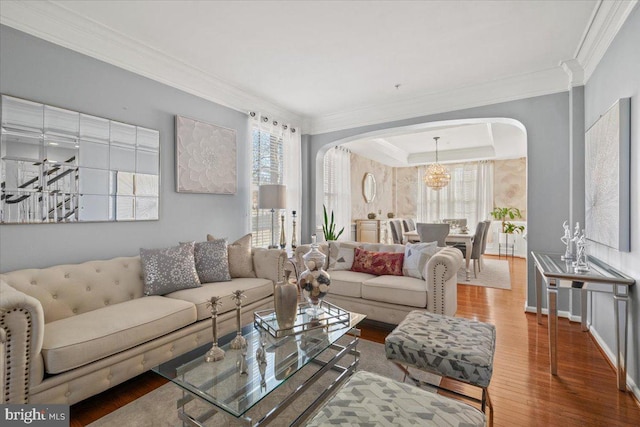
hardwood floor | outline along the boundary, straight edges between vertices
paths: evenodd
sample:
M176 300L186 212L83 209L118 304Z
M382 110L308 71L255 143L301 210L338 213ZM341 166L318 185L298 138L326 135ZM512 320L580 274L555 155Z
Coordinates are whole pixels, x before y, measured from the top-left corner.
M458 284L458 316L489 322L496 325L497 337L493 376L489 390L494 409L494 426L640 426L640 406L630 394L617 391L615 372L589 334L580 330L580 324L563 319L559 321L558 376L550 376L546 316L542 325L536 323L535 315L523 312L526 290L526 260L518 258L510 260L511 291ZM163 384L165 380L152 373L146 373L99 395L71 406L71 426L84 426ZM383 343L388 330L366 325L362 330L362 338ZM444 379L443 386L475 396L480 396L479 389Z

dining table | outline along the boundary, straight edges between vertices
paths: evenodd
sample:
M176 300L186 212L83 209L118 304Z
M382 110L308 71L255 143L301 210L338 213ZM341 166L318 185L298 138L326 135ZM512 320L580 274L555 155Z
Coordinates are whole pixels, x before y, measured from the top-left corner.
M466 280L470 280L470 258L475 232L472 230L463 231L458 229L452 229L445 239L445 242L453 244L460 243L465 243L465 260ZM420 237L416 229L415 230L403 232L403 243L420 242Z

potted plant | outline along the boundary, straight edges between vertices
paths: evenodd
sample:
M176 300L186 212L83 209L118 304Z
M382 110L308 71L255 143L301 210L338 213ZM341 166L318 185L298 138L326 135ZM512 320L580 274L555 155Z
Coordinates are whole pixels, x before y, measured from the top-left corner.
M509 244L508 234L519 233L524 232L525 226L523 225L517 225L511 222L507 221L507 219L513 220L517 218L522 218L520 210L514 207L495 207L493 211L489 213L494 219L501 221L501 228L502 230L499 236L499 242L505 244L508 248Z
M322 227L325 241L336 240L341 236L344 230L344 226L336 235L335 231L336 225L334 222L334 214L331 210L330 221L328 215L327 210L325 205L323 205L324 223Z
M512 223L507 221L507 218L513 220L517 218L522 218L521 212L518 208L512 207L495 207L493 211L489 214L497 220L501 221L502 233L508 234L512 234L515 232L520 232L524 231L524 226L520 225L516 225Z

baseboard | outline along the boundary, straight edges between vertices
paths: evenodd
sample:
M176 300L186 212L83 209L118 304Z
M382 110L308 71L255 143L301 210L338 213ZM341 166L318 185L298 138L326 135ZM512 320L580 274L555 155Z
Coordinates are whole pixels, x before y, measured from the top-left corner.
M588 325L589 327L589 332L594 341L615 371L617 366L617 361L614 353L606 344L606 343L598 333L597 330ZM636 402L640 402L640 389L627 372L626 381L627 387L631 392L635 398ZM627 347L627 352L629 350Z
M614 354L594 328L592 328L590 323L587 323L588 330L592 338L615 372L617 366L617 362ZM640 404L640 389L627 372L626 383L627 381L627 387L631 392L636 402ZM567 311L558 311L558 317L568 318L570 321L581 322L581 316L572 315ZM527 306L525 303L525 312L536 314L537 311L535 306ZM540 311L545 315L548 315L548 309L544 308Z
M581 316L573 315L568 311L563 311L559 310L558 313L558 317L561 318L566 318L573 322L581 322ZM526 306L525 304L525 312L532 313L537 313L537 310L535 306ZM541 313L544 315L548 315L548 309L544 308L542 308Z

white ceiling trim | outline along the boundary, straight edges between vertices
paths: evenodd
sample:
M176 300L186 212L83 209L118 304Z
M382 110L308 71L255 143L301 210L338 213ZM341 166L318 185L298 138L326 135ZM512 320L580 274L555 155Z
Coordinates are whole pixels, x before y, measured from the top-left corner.
M383 104L374 104L353 110L340 112L315 118L304 124L305 133L316 134L348 128L398 120L487 105L566 91L568 83L567 76L562 67L558 66L547 70L508 78L442 92L426 94L421 96Z
M214 76L155 49L53 2L3 1L0 11L0 19L1 23L54 43L200 97L241 112L260 111L276 116L282 121L287 121L296 126L301 126L304 120L300 115L291 112L273 103L248 93L224 82Z
M600 3L584 36L583 39L574 56L584 69L584 82L587 82L613 40L635 6L639 0L607 0Z

